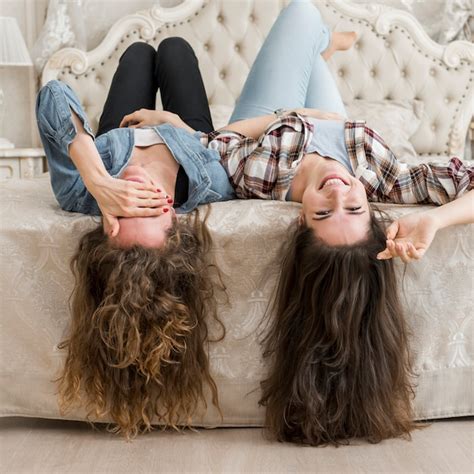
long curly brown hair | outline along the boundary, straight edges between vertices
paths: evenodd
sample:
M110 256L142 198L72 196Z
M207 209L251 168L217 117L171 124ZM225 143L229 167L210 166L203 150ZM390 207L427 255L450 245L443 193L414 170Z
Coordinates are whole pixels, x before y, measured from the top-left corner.
M196 210L186 221L176 220L168 234L165 248L154 249L137 246L125 249L112 245L100 227L84 235L71 262L76 283L71 298L72 321L68 338L59 346L67 350L67 358L59 381L59 404L63 413L76 404L84 406L89 414L99 420L109 418L113 420L113 430L130 439L140 432L150 430L153 418L166 427L189 426L198 408L206 407L204 389L205 383L209 387L213 404L219 409L217 387L209 371L207 317L220 324L224 338L224 328L217 317L212 272L208 254L211 246L211 239L205 224L207 216L202 223Z
M368 238L365 242L350 246L330 247L316 237L311 229L300 225L286 244L275 298L269 314L272 318L264 343L264 356L269 364L269 375L261 384L263 392L260 403L266 407L266 426L270 435L280 441L290 441L309 445L346 444L353 438L363 438L375 444L388 437L410 437L410 431L419 425L413 422L414 417L411 402L414 395L412 361L409 349L409 332L400 303L397 280L392 260L376 260L377 253L385 248L385 235L382 225L372 216Z

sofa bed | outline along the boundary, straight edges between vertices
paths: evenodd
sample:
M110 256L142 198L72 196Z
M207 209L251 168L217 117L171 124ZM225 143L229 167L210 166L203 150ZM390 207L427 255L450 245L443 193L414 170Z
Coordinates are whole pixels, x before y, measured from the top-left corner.
M338 0L316 2L325 21L336 31L355 30L359 36L352 50L336 54L328 61L352 119L366 119L386 140L404 162L445 161L451 156L463 157L467 129L472 116L474 45L461 40L444 46L434 43L410 14L374 4L362 6ZM68 264L81 234L97 225L97 218L62 211L56 202L46 173L38 178L0 182L0 280L1 284L0 383L0 416L60 418L54 381L66 355L57 347L67 330L70 319L68 300L74 282ZM58 51L44 67L41 83L57 78L71 85L78 94L90 120L96 126L119 57L130 43L142 40L155 46L165 37L182 36L190 42L198 56L216 128L225 124L260 46L281 8L288 2L277 0L187 0L173 8L156 7L122 18L111 27L101 44L89 52L69 48ZM248 200L212 204L208 223L213 239L212 257L220 268L229 298L220 300L219 314L228 331L224 340L210 344L210 366L218 387L223 419L210 403L206 413L194 422L201 426L262 426L264 410L258 406L259 382L266 374L259 343L261 323L279 273L278 250L299 210L297 203ZM460 225L440 231L423 259L405 266L400 260L395 264L402 283L402 299L411 330L417 375L415 409L418 420L474 415L473 378L473 329L474 226ZM393 218L428 206L380 205ZM82 421L86 414L79 407L64 417Z

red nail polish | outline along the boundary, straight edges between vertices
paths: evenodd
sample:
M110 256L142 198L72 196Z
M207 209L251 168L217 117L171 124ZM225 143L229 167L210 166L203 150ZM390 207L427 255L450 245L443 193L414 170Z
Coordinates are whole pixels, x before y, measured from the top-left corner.
M169 199L166 201L170 204L174 203L173 202L173 199Z
M163 212L167 212L170 210L168 208L164 208L163 211Z
M155 190L158 192L161 192L161 190L159 189Z

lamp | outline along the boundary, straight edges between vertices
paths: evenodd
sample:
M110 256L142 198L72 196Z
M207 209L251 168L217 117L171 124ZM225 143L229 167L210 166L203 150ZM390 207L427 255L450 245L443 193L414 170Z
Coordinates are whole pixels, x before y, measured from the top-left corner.
M17 22L15 18L11 17L4 17L0 16L0 67L5 66L32 66L32 61ZM3 127L4 105L4 94L0 83L0 131ZM0 148L13 148L15 145L5 138L0 137Z

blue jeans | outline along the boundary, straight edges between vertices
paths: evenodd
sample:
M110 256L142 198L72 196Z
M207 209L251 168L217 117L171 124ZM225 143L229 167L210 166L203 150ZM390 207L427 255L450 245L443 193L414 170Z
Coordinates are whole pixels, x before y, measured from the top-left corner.
M271 29L251 69L240 96L237 102L229 123L253 117L270 114L278 108L289 109L307 107L338 113L346 118L347 115L339 91L326 63L320 54L328 47L330 40L330 30L324 23L318 10L309 0L293 0L279 15Z

